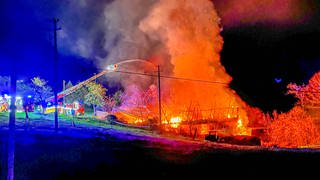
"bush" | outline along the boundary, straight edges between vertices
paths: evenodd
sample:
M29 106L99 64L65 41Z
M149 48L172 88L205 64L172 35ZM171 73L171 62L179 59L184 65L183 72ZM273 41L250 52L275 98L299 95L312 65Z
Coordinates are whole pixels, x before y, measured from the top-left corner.
M308 145L317 143L319 140L318 136L319 134L313 120L311 116L306 113L301 107L295 107L287 113L278 114L274 114L273 121L268 128L267 135L269 140L268 144L275 146L284 147L296 147Z

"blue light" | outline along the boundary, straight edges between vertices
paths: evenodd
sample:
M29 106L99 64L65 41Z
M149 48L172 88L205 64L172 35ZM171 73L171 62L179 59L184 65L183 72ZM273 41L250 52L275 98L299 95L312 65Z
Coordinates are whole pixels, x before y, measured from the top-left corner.
M280 78L276 78L274 79L276 83L281 83L282 81L282 79Z
M29 95L26 97L30 98L33 96Z

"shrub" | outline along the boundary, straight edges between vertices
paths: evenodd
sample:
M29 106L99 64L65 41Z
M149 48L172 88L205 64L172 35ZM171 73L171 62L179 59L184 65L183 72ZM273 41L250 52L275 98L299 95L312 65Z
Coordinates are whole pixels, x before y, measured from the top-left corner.
M318 133L317 129L311 116L306 113L301 107L295 107L288 112L279 114L273 116L273 122L269 125L267 133L270 146L271 145L275 145L281 147L296 147L308 145L313 144L319 142Z

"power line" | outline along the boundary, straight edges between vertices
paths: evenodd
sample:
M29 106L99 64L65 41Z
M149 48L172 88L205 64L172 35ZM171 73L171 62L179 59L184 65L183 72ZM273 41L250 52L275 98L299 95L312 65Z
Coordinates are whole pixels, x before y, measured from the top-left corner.
M217 81L211 81L198 79L194 79L181 77L168 76L160 75L161 78L173 79L178 80L190 81L197 82L213 84L219 84L228 85L228 83L221 82ZM118 71L113 71L116 72L128 74L140 75L144 76L157 77L157 75L150 74L144 73L134 72L126 71L122 71L116 70Z

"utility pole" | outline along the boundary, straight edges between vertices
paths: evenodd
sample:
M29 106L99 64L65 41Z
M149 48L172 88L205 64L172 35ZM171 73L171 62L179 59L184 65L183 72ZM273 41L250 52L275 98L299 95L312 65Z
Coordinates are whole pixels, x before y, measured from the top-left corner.
M66 82L67 81L63 80L63 92L66 88ZM65 97L63 97L63 105L65 105Z
M58 91L58 80L59 82L58 73L58 56L57 39L57 32L59 29L57 28L57 24L59 20L58 18L54 18L53 20L54 30L53 28L54 36L54 101L55 111L54 115L55 127L55 131L59 130L58 129L58 99L57 95Z
M158 64L158 102L159 108L158 106L159 110L159 126L161 126L161 121L162 123L161 116L162 112L161 111L161 89L160 74L160 67Z
M14 130L15 128L15 118L16 108L15 104L16 98L16 77L15 72L12 72L11 76L10 77L10 94L11 98L10 102L10 106L9 123L9 128L10 130Z
M14 166L15 138L15 121L16 117L15 115L16 111L16 107L15 103L16 99L16 73L15 68L16 70L15 64L13 64L13 71L11 72L10 81L10 94L11 98L10 103L9 125L8 145L8 149L7 154L8 154L7 163L7 180L14 180Z

